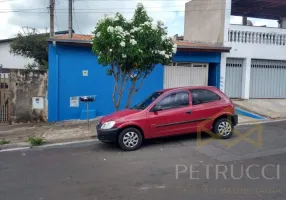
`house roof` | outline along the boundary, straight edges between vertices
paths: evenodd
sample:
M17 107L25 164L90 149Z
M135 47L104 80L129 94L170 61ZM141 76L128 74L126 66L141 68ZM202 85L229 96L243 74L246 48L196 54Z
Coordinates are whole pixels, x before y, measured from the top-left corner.
M266 19L279 20L284 17L285 17L286 9L286 1L284 0L234 0L236 1L232 1L231 10L231 15L241 16L245 16L257 18L262 18Z
M69 39L68 34L64 34L66 35L55 36L54 38L50 38L46 41L52 42L53 41L62 43L79 44L88 44L90 45L92 41L93 35L74 34L73 34L71 39L70 37Z
M67 34L69 32L66 30L62 31L59 31L55 32L55 35L59 35L59 36L63 34ZM7 38L9 39L4 39L0 40L0 43L7 42L14 40L16 38ZM74 34L74 29L73 32Z
M57 36L56 37L57 39L62 40L84 40L91 41L93 37L93 35L89 35L77 34L73 34L71 39L68 38L68 34L63 35Z
M231 48L232 47L225 47L218 45L207 44L199 43L194 43L186 41L176 41L177 46L178 50L185 51L190 51L209 52L229 52ZM57 36L53 38L49 38L48 41L53 41L62 43L79 44L86 44L91 45L92 41L93 35L87 35L77 34L73 34L72 38L68 38L68 35L63 35Z

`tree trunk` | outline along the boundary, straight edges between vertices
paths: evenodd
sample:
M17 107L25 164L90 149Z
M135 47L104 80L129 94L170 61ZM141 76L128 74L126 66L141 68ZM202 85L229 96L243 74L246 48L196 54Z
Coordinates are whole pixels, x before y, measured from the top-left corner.
M113 91L112 98L113 103L116 110L117 111L118 111L121 103L121 100L124 90L129 79L129 74L125 74L124 72L121 72L120 67L113 65L112 66L112 71L114 79L114 87Z
M139 80L141 76L139 76L139 78L133 83L135 84L132 84L131 88L130 88L128 96L127 101L125 108L128 108L129 107L134 96L136 92L138 92L142 87L145 79L147 75L146 73L142 78L141 82L138 88L137 89L135 88L136 86L137 81Z
M126 104L125 107L126 108L130 107L130 106L132 99L132 95L134 92L134 91L137 81L134 82L136 83L132 83L132 85L129 91Z
M116 110L117 111L118 111L118 107L120 106L117 105L116 96L118 85L118 84L115 80L113 94L112 95L112 99L114 106Z

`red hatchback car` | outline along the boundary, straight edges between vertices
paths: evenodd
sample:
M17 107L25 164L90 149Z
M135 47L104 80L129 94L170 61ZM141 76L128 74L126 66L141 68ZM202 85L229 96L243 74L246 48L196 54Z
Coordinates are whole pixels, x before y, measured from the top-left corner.
M219 137L223 139L229 139L233 132L233 127L238 123L238 117L235 113L234 105L228 97L215 87L205 86L185 87L166 89L159 91L153 93L140 103L132 107L109 115L102 118L97 126L97 132L99 140L106 143L113 142L117 142L122 149L128 151L137 149L141 146L143 139L154 138L203 131L207 132L211 131Z

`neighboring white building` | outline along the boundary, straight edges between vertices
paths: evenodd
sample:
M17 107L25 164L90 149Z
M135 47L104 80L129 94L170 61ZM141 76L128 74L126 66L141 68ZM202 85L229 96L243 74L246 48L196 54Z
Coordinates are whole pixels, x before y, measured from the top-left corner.
M230 53L222 53L221 59L220 84L220 89L233 98L240 98L244 99L255 98L286 98L286 6L285 2L274 0L211 0L205 1L197 0L193 0L185 5L185 31L184 35L185 39L193 42L197 42L215 44L231 47ZM280 28L273 28L252 26L247 17L278 20ZM230 15L243 16L243 25L236 25L230 24Z
M33 63L33 59L27 58L25 58L21 56L10 54L10 43L11 43L13 39L3 39L5 40L0 40L0 67L7 68L9 68L22 69L26 67L24 66L30 63Z
M30 64L34 62L34 59L27 58L17 55L11 54L10 51L10 45L14 38L8 38L10 39L6 39L0 40L0 68L9 68L20 69L24 69L27 64ZM55 32L55 35L64 35L68 33L68 31L59 31ZM74 34L74 29L73 32Z

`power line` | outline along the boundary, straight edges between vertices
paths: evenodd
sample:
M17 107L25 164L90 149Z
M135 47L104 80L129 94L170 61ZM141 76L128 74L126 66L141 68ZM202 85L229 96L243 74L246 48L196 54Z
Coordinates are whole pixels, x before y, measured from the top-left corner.
M0 11L21 11L34 10L46 9L48 8L44 7L42 8L34 8L20 9L16 10L6 9L0 9Z
M55 9L55 24L57 28L58 31L60 31L58 24L58 22L57 13Z
M210 9L206 10L200 9L189 9L185 10L164 10L159 12L178 12L193 11L209 11L226 10L232 10L230 9ZM102 10L103 11L77 11L74 13L88 13L86 14L93 13L118 13L116 12L125 13L134 13L134 11L106 11ZM47 13L47 11L43 12L45 11L34 11L32 12L18 11L16 12L29 13ZM148 13L158 12L157 10L150 10L152 11L148 11ZM62 12L58 12L58 14L67 13L69 13L66 11L60 11ZM0 10L0 13L8 13L11 11L5 12L6 11L1 12Z
M129 7L130 8L123 7L121 8L98 8L76 9L79 11L85 11L83 12L90 11L96 11L113 10L127 10L132 9L130 10L135 10L134 6L133 8ZM29 11L34 11L42 9L47 9L45 8L30 8L28 9L9 10L6 10L0 9L0 13L16 12ZM183 8L186 6L163 6L159 7L144 7L147 9L166 8ZM213 4L198 4L195 6L207 5L211 5L222 4L220 3L215 3ZM66 9L62 8L63 9L58 8L60 9L56 9L54 10L62 11L66 11ZM208 9L211 10L226 10L224 9ZM163 12L165 11L161 11L159 12ZM195 8L194 10L196 10ZM40 10L39 12L41 12Z
M75 9L74 0L73 3L73 11L75 22L80 33L82 34L82 33L77 22L76 16L75 13Z
M120 8L93 8L79 9L76 10L99 10L108 9L112 10L117 9L131 9L133 10L137 8L135 7L122 7ZM145 9L152 8L174 8L179 7L181 8L186 6L184 5L180 5L182 6L176 5L178 6L174 5L176 6L157 6L147 7L149 6L144 7ZM0 9L0 11L23 11L28 10L47 9L43 7L44 8L36 8L20 9L14 10L4 9ZM203 4L197 4L193 6L215 5L228 5L224 3L205 3ZM66 8L59 8L56 10L66 10Z
M0 3L4 2L17 1L15 0L4 0L0 1Z
M143 2L150 1L155 2L153 1L158 2L166 2L171 1L175 2L175 1L179 2L177 1L182 2L188 2L191 0L142 0ZM105 1L103 2L110 1L114 1L112 2L116 1L114 2L118 1L117 2L127 1L131 1L136 2L136 0L75 0L78 1L83 1L81 2L85 1L83 2L94 1L98 1L96 2L101 1ZM199 0L202 1L210 1L208 0ZM68 1L66 0L60 0L63 1ZM222 0L218 0L216 1L220 1Z
M131 7L122 7L120 8L93 8L79 9L76 10L103 10L108 9L106 10L122 9L130 9L134 10L137 8ZM45 8L30 8L26 9L19 9L15 10L5 9L0 9L0 11L5 11L9 12L12 11L10 12L18 11L16 12L21 11L36 10L47 9ZM168 8L181 7L185 7L183 6L163 6L161 7L144 7L147 8ZM58 10L66 10L66 8L57 8L59 9L55 9Z

